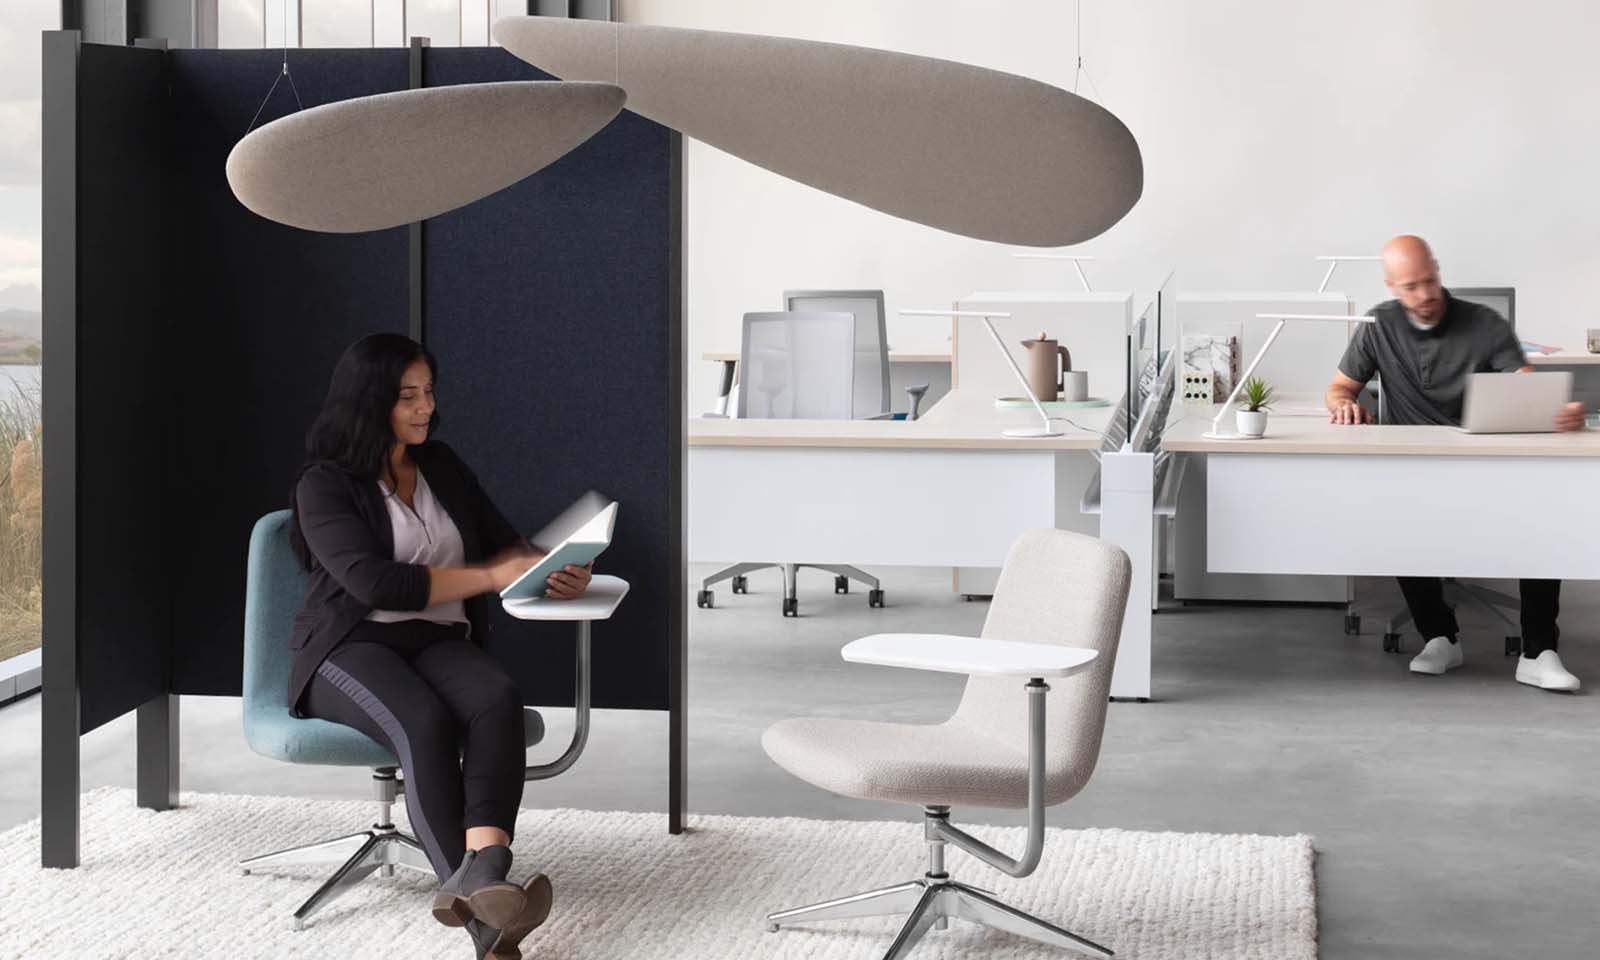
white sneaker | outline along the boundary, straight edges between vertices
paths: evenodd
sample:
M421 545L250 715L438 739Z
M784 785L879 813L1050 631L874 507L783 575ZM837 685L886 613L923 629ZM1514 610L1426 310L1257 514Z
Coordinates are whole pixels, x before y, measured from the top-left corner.
M1410 661L1410 670L1419 674L1441 675L1464 664L1464 656L1459 642L1452 643L1448 637L1440 636L1429 640L1421 652Z
M1519 657L1515 677L1518 682L1550 691L1577 691L1581 685L1578 678L1566 670L1555 650L1545 650L1536 658Z

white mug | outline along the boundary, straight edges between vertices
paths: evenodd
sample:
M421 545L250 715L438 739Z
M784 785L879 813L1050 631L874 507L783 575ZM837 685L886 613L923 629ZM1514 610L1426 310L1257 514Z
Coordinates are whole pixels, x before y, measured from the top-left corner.
M1063 373L1063 399L1067 401L1083 401L1088 399L1088 376L1087 371L1079 370L1074 370Z

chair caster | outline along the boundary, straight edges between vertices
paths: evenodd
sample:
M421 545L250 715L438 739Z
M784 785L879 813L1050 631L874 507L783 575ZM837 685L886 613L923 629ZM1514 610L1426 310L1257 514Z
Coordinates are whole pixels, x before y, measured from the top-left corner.
M1505 638L1505 656L1510 657L1520 656L1522 652L1522 638L1519 636L1509 636Z
M798 617L798 603L797 598L793 599L787 598L783 600L782 609L782 613L784 617Z
M748 594L748 584L747 577L743 575L739 575L732 578L732 592L735 594Z
M292 920L292 930L296 932L302 932L305 928L304 920L298 917L294 917Z
M779 931L779 925L774 923L768 923L764 926L767 933L775 933Z
M881 589L874 589L869 592L869 608L882 608L884 605L884 591Z
M1383 639L1383 651L1387 653L1401 653L1401 635L1394 633L1385 633Z
M1346 615L1344 618L1344 631L1345 635L1359 635L1361 628L1361 617L1358 615Z
M843 576L835 576L834 589L836 594L848 594L849 590L849 582L847 577Z
M250 868L243 867L239 869L242 876L250 876L252 872Z
M707 590L700 590L697 596L697 606L702 609L714 607L714 595L713 591Z

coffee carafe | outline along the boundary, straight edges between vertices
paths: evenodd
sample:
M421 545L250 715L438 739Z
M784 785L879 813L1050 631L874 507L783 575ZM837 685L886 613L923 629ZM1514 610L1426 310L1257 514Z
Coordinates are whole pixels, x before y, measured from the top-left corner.
M1029 387L1040 402L1056 401L1062 390L1064 374L1071 371L1071 358L1069 350L1056 340L1048 338L1046 332L1041 331L1037 338L1021 341L1027 352L1024 370Z

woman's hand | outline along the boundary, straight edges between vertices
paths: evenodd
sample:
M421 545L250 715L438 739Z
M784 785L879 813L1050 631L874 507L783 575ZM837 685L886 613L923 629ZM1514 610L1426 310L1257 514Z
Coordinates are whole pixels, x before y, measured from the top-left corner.
M552 599L569 600L578 598L587 590L592 578L592 562L584 566L566 565L563 570L552 574L547 580L547 596Z
M544 554L531 548L510 548L500 552L485 565L490 574L494 592L502 591L543 558Z

